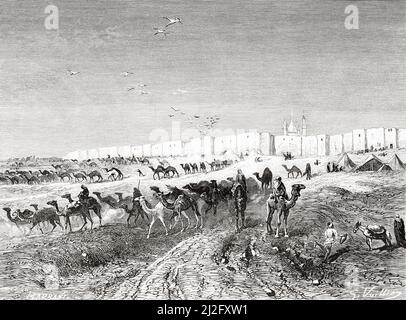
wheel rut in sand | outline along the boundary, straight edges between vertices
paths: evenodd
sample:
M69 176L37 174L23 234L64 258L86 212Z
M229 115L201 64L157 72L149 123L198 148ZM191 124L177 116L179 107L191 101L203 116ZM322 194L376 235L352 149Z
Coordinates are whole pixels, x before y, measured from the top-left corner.
M210 231L206 233L193 236L183 241L134 277L123 282L112 296L111 299L170 299L174 300L181 299L253 299L270 299L263 287L255 278L249 277L244 273L237 270L231 271L222 265L218 265L213 259L213 255L220 246L227 233Z

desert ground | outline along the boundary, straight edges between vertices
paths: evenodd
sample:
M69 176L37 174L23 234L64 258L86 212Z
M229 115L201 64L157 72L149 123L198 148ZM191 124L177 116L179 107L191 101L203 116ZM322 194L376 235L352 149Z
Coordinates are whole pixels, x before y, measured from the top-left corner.
M247 227L239 233L235 232L234 216L229 212L227 204L223 203L214 217L211 210L205 218L203 229L172 230L167 237L158 222L154 227L150 239L146 239L147 225L139 220L136 226L127 227L125 211L103 208L103 225L99 226L96 220L94 229L69 233L57 228L53 233L41 234L38 229L28 235L28 227L21 231L10 223L2 210L0 217L0 299L401 299L405 299L406 271L405 248L394 246L390 249L384 247L381 241L373 241L373 250L369 252L363 234L353 232L353 227L357 221L367 224L382 224L391 234L394 242L393 220L396 214L406 217L406 172L326 173L326 163L339 157L318 157L320 165L314 165L315 157L284 161L282 157L263 157L263 162L254 162L254 156L218 171L185 175L179 166L180 177L157 181L152 179L151 171L146 167L140 167L147 175L141 178L134 173L138 166L123 166L125 180L88 184L89 191L100 191L104 195L120 192L131 196L133 187L138 187L151 203L156 203L149 188L153 185L165 189L166 184L181 187L187 183L214 179L221 180L234 175L241 168L247 178L269 166L275 176L281 176L289 192L293 183L301 183L306 186L295 206L291 210L288 222L289 239L266 234L266 215L265 202L268 196L259 189L259 185L250 183L246 220ZM54 183L37 185L0 185L0 207L25 208L33 202L43 206L50 200L58 200L62 205L66 204L59 196L67 192L75 196L80 192L80 183ZM323 262L323 253L317 243L323 243L326 224L332 221L339 234L348 234L348 239L342 244L336 243L328 263ZM282 164L295 165L303 170L307 162L312 164L313 179L288 179ZM367 156L350 154L351 159L359 163ZM402 160L406 162L406 150L395 150ZM168 159L171 165L177 166L185 159ZM80 219L73 224L75 230L79 229ZM390 152L383 160L391 158Z

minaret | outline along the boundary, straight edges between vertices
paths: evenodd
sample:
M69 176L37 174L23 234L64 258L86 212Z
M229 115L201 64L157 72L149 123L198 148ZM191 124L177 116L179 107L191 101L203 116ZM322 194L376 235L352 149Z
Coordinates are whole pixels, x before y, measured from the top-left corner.
M283 125L283 133L286 137L287 133L287 124L286 120L284 120Z
M307 134L307 130L306 119L304 115L302 117L302 136L306 136Z

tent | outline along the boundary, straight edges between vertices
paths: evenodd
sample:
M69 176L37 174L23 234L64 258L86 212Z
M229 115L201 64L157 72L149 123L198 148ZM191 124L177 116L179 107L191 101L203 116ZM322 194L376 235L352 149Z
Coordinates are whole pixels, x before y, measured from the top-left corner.
M351 170L356 167L356 165L350 158L347 153L343 153L340 157L338 161L337 160L338 167L343 167L345 171L346 170Z
M388 167L389 165L392 170L400 171L401 170L406 170L406 166L400 159L397 154L393 154L395 155L387 162Z
M354 168L354 171L377 171L380 169L387 169L387 166L383 168L382 167L385 165L384 162L377 157L373 154L371 154L363 163Z
M385 171L392 171L392 168L387 164L383 164L381 168L378 169L378 172Z

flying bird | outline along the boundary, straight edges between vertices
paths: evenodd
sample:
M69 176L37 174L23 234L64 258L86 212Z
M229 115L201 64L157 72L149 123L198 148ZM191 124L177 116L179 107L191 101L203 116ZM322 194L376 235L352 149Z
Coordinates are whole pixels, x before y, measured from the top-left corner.
M132 74L133 74L135 73L131 72L126 71L121 74L125 77L126 77Z
M126 90L131 91L136 89L133 87L129 88Z
M176 112L180 111L180 110L174 107L171 107L171 109L172 109Z
M175 18L162 17L167 20L168 20L168 22L166 26L165 27L165 28L174 24L178 23L183 24L180 18L177 17Z
M69 69L67 70L70 75L73 76L78 74L81 72L75 71Z
M196 115L193 116L196 118L200 118L200 116Z
M175 116L172 114L167 115L171 118Z
M164 29L154 28L153 28L155 31L154 36L160 34L162 34L166 37L169 32Z
M149 94L149 92L143 91L142 92L141 90L140 95L144 95Z
M139 84L139 87L146 87L148 85L144 84Z

